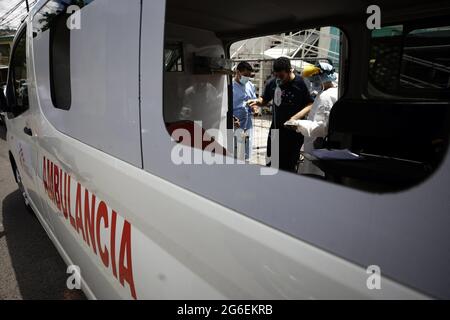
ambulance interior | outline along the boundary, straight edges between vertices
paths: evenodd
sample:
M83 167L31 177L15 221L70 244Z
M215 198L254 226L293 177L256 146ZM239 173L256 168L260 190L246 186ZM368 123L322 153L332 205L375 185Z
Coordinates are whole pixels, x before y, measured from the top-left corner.
M317 160L317 165L326 173L325 180L376 193L400 191L417 185L432 175L439 167L447 152L450 126L450 32L449 21L450 6L439 7L438 1L428 3L428 15L414 16L411 21L399 14L408 4L409 12L423 12L423 1L380 1L386 21L393 21L379 30L368 30L366 25L368 1L321 1L319 5L297 1L284 0L262 1L250 0L245 2L232 0L224 2L202 0L193 2L177 0L167 0L164 59L164 119L170 135L179 127L193 132L195 126L201 126L203 132L212 128L222 134L210 140L220 145L224 154L232 154L234 146L227 137L226 130L233 129L232 79L233 75L230 46L240 40L280 33L336 25L342 32L339 78L340 98L331 111L325 148L336 150L347 149L361 157L358 161L338 160Z

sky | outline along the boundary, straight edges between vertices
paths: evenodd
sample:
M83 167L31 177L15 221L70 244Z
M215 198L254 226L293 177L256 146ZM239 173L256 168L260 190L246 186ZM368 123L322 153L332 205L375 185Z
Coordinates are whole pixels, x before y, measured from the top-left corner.
M4 14L10 9L16 5L21 0L0 0L0 18ZM25 7L25 6L23 3L23 6L22 11Z
M0 0L0 16L2 16L7 10L7 9L12 5L16 3L11 0Z

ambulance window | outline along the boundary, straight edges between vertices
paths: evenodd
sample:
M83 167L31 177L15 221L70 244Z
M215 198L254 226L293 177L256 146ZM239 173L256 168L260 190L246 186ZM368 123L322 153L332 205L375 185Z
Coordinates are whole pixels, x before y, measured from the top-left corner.
M71 105L71 88L70 65L70 30L66 25L67 19L69 15L62 13L53 19L50 29L50 78L51 96L54 107L60 109L69 110Z
M302 140L306 141L305 145L310 148L314 139L304 140L302 134L296 132L294 127L286 127L286 122L304 110L301 119L306 120L308 115L306 111L311 103L325 98L330 99L330 109L326 111L328 115L332 106L339 99L341 69L341 48L346 39L343 33L338 27L326 26L246 39L233 43L230 48L230 56L233 60L235 73L233 77L233 113L235 122L239 119L239 126L249 133L246 142L236 139L235 145L236 157L240 159L246 158L250 164L256 164L264 166L267 164L274 165L272 154L273 142L268 140L272 136L271 125L277 128L283 136L279 141L278 160L280 169L299 174L309 174L310 170L306 169L302 148ZM246 103L248 92L244 93L242 82L238 83L239 78L248 75L256 96L250 98L262 98L264 103L252 112ZM281 85L281 102L278 108L275 96L277 85L276 77L286 77L287 72L273 72L283 68L283 63L292 69L295 76L292 87L288 85ZM326 126L324 126L324 133L314 141L316 147L320 149L326 136ZM244 68L247 62L252 70L238 70ZM315 76L311 76L308 70L317 70ZM310 119L318 118L312 110ZM286 143L285 136L289 136L290 142ZM284 61L280 63L279 58L288 58ZM245 149L239 146L245 144ZM318 67L329 68L322 70ZM245 85L246 91L250 87Z
M249 26L240 33L238 25L229 28L215 21L185 17L174 0L167 2L165 42L183 40L185 59L185 73L175 73L165 68L163 106L165 123L172 140L182 145L204 150L203 156L226 154L232 163L255 165L266 166L288 172L372 192L392 192L407 189L424 181L438 168L448 148L448 105L439 100L449 95L450 40L448 27L417 25L396 25L373 31L368 50L361 51L361 45L349 43L340 28L330 26L302 29L291 28L289 32L271 34L267 24L256 31ZM361 75L368 74L369 94L362 93L360 87L349 80L346 96L342 90L347 72ZM347 53L357 52L370 57L370 66L368 71ZM178 147L177 164L192 163L191 152ZM423 121L431 111L437 120ZM220 157L211 157L204 162L215 164ZM242 34L251 35L253 30L255 37L245 38ZM198 11L198 18L205 12L198 7ZM385 99L372 99L372 95L380 96ZM211 129L215 129L216 136L211 137ZM224 43L228 52L223 55ZM356 68L347 66L356 63Z
M369 64L369 95L388 98L393 96L413 98L432 98L436 99L449 97L450 79L450 26L442 26L426 28L413 28L403 25L385 27L372 32L371 54Z
M71 106L71 87L70 52L70 40L71 30L69 26L73 29L79 29L81 25L80 10L95 0L50 0L33 16L33 37L35 38L49 30L50 34L50 44L49 48L50 62L50 89L52 102L55 108L65 110L69 110Z
M173 140L220 154L225 154L239 161L264 166L270 163L278 167L275 161L271 162L272 147L269 141L272 120L283 121L275 125L283 127L289 137L293 136L291 145L280 151L287 154L280 157L279 169L295 173L300 173L301 158L302 135L291 128L285 130L283 126L290 118L305 109L301 118L305 118L311 105L322 90L330 90L320 97L328 99L325 103L334 104L339 97L339 90L341 63L341 48L345 38L343 33L339 28L328 26L269 35L235 42L229 48L229 53L225 55L223 43L214 32L171 23L166 23L164 57L164 103L163 107L165 124ZM273 95L276 83L273 72L277 60L282 57L287 60L288 70L284 75L286 82L286 92L283 96L284 107L276 108ZM244 90L236 81L241 63L246 66L248 85ZM265 97L264 104L252 112L246 103L259 97ZM315 67L315 77L302 78L302 70ZM194 132L201 132L203 141L200 145L195 141ZM242 141L235 136L239 134L237 128L243 130L246 137ZM177 134L183 132L192 136L185 139ZM325 139L326 132L317 141L317 146ZM174 41L182 37L183 45ZM240 123L233 127L233 121L237 119ZM186 58L183 62L183 50Z
M15 114L20 114L29 108L28 89L27 63L26 58L26 28L22 33L17 41L13 51L11 63L10 76L11 76L10 83L10 88L8 92L8 99L11 106Z

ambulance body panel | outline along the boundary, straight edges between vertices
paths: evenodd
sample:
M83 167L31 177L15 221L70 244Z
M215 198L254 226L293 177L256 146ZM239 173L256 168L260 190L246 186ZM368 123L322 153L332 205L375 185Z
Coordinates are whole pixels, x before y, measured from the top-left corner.
M165 1L117 1L95 0L81 9L81 29L70 31L71 105L69 110L55 109L50 92L49 30L35 34L33 16L47 1L39 1L20 30L26 30L29 109L17 116L8 116L6 122L12 163L18 170L30 205L67 264L79 266L84 293L91 299L418 299L450 296L446 281L438 278L448 266L448 201L444 189L448 185L450 161L447 156L438 172L421 185L402 192L385 195L373 194L282 172L274 176L260 175L261 168L256 166L199 165L179 166L171 162L171 152L176 145L167 132L163 110L164 99L176 105L176 99L164 93L167 88L184 91L196 84L190 77L170 75L163 80L162 66L165 30ZM174 39L185 40L193 51L227 55L215 33L171 24L165 31ZM226 129L228 101L226 76L198 76L223 93L214 105L219 121L207 125L222 131ZM382 290L369 289L367 267L379 264L382 272ZM177 121L177 113L167 115ZM416 252L406 252L405 248L415 248ZM202 38L194 39L198 31Z
M321 299L391 298L424 299L423 295L387 279L383 279L383 292L366 290L367 274L364 269L273 229L184 189L66 136L55 129L43 117L42 122L43 136L53 137L52 142L42 139L41 145L45 159L62 168L71 176L71 205L70 214L76 219L76 180L82 181L81 202L83 221L85 213L85 191L89 192L88 200L92 205L92 194L96 194L98 212L98 203L103 200L108 205L108 222L112 219L112 209L117 213L116 238L116 263L118 269L119 251L124 219L131 225L131 257L136 298L144 299ZM69 264L79 265L87 293L92 292L92 298L110 299L133 298L128 285L122 286L114 275L110 262L107 268L101 259L83 239L82 232L78 231L49 198L40 180L42 200L46 202L54 231L48 233ZM101 222L101 242L107 250L111 251L111 222L107 228ZM57 158L46 151L53 149L54 141L60 141ZM82 174L69 168L84 168Z

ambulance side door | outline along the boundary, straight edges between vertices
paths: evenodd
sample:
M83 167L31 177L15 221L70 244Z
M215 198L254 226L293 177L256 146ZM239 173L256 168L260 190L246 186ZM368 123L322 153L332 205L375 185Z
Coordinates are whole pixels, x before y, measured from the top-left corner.
M11 153L17 168L16 178L24 188L25 198L37 214L41 215L45 214L41 208L41 201L35 183L37 163L36 136L36 126L33 115L33 111L36 106L29 97L31 85L30 68L29 64L30 54L27 32L29 31L25 24L19 31L14 43L12 53L8 80L6 92L8 104L11 111L7 115L8 119L7 124L7 135Z
M140 296L135 294L133 280L128 281L121 262L128 259L128 241L135 230L128 232L134 212L128 208L136 199L124 195L124 189L134 189L129 183L137 178L131 176L130 171L142 168L139 119L139 35L141 2L137 0L122 1L94 0L81 2L74 0L50 0L33 15L33 64L40 110L37 120L40 130L37 143L39 147L39 173L36 184L46 206L53 229L54 241L67 264L77 266L81 273L83 290L88 298L113 299L123 298L131 299ZM71 10L72 5L79 5L79 10L69 17L67 11ZM67 21L75 21L72 28L67 28ZM125 172L119 169L124 165L128 166ZM45 17L49 17L44 24L39 24Z

